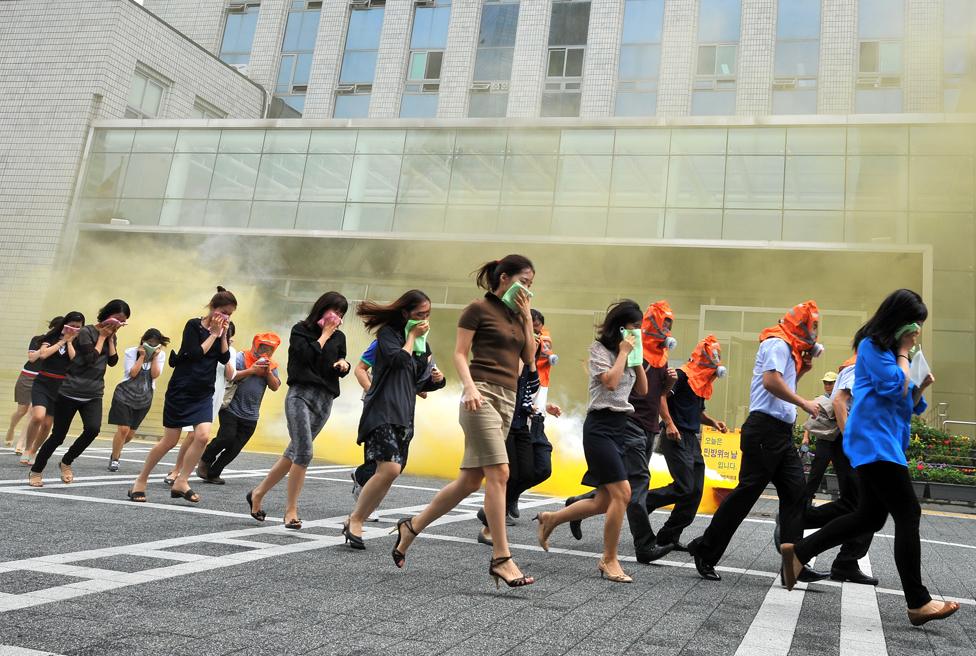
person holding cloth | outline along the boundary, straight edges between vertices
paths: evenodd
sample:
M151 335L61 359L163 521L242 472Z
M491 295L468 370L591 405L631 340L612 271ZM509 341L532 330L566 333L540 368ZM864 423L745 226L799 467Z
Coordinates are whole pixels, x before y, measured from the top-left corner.
M946 618L959 610L959 603L933 600L921 580L921 555L919 529L921 510L908 470L906 455L911 435L910 416L924 412L927 406L923 393L935 380L931 373L920 381L913 381L910 371L911 358L917 346L922 325L927 317L927 309L920 296L911 290L899 289L885 298L872 318L856 332L853 343L857 353L852 407L845 426L845 449L856 471L861 490L856 511L833 520L810 537L782 542L783 578L787 589L792 590L804 563L813 557L867 530L876 532L884 526L890 513L895 525L894 558L905 595L908 619L915 626Z
M207 315L189 319L185 324L179 350L170 352L169 363L174 369L166 391L163 412L164 436L148 453L141 472L128 492L128 498L134 502L147 502L146 491L149 476L157 464L179 441L183 426L193 426L192 440L170 491L170 498L181 498L192 503L198 503L201 497L190 488L189 477L209 439L213 420L213 401L216 364L227 364L230 358L228 329L231 315L238 308L235 294L219 286L207 305Z
M81 414L83 429L59 462L60 478L66 484L73 482L72 464L85 450L99 434L102 421L102 402L104 391L104 379L107 367L116 365L118 361L116 332L125 325L131 313L130 306L122 299L113 299L98 311L96 324L81 328L73 343L74 356L67 369L65 381L60 387L54 406L54 418L51 434L38 451L36 459L31 468L30 481L32 485L42 482L42 473L49 459L65 439L75 414Z
M277 363L271 358L282 340L275 332L255 334L250 350L239 352L233 365L234 375L233 395L226 407L220 409L218 415L220 420L217 434L204 451L197 469L197 475L207 483L222 485L226 482L219 477L225 467L236 458L255 432L259 417L261 403L267 390L277 391L281 384Z
M285 399L285 414L290 441L285 451L258 486L245 495L252 518L263 522L267 515L261 508L264 497L287 475L287 498L284 516L284 528L297 530L302 528L302 521L298 515L297 505L303 487L307 469L312 460L314 440L322 430L330 416L334 401L340 394L339 380L350 372L351 366L345 359L347 351L345 334L339 329L348 307L346 296L331 290L320 296L305 319L298 322L292 327L289 342L287 374L288 392Z
M610 307L594 341L589 348L588 368L589 376L589 402L583 428L583 446L587 469L581 484L598 488L595 497L578 501L556 512L544 512L537 515L539 544L547 552L549 548L549 538L554 528L563 523L605 513L603 554L597 566L602 576L614 582L628 583L633 581L623 570L618 558L618 544L624 516L632 496L625 458L628 440L634 433L634 426L628 420L635 410L629 401L632 391L646 396L648 385L639 349L642 314L639 304L626 298Z
M505 497L509 473L506 437L513 417L520 360L528 366L536 356L530 301L535 272L532 262L522 255L510 254L501 259L485 263L477 272L477 285L486 290L484 298L470 303L459 317L454 357L454 363L463 387L459 420L465 439L464 453L457 478L439 491L428 506L416 516L399 520L396 527L397 541L392 552L394 563L399 569L404 567L408 548L420 532L481 487L482 481L486 481L484 507L493 542L488 574L495 582L504 581L508 587L520 587L534 583L534 578L523 574L511 558L505 524Z
M798 406L812 416L819 414L819 404L798 395L796 389L799 379L812 368L812 358L824 349L817 341L820 314L816 303L811 300L794 306L776 325L761 331L750 390L750 412L742 427L740 440L741 462L738 484L719 506L704 534L688 543L688 551L693 557L698 574L707 580L719 581L721 577L714 568L721 558L734 534L770 482L775 486L779 500L779 520L784 541L793 542L802 534L805 478L801 462L793 441L793 430ZM805 568L798 574L804 582L825 579L827 574Z
M636 386L629 400L635 411L628 419L628 437L625 441L624 459L632 496L627 508L627 517L635 548L635 555L639 563L647 564L665 555L670 549L663 550L658 547L646 507L646 503L650 478L649 464L660 430L660 410L662 399L671 389L678 374L668 366L670 351L677 347L677 342L671 335L674 316L668 301L660 300L649 305L641 322L640 337L644 372L648 382L646 391L639 394ZM581 521L571 520L568 525L574 538L582 540ZM593 499L595 491L566 499L566 506L582 499Z
M153 399L156 379L160 376L165 362L164 347L169 344L170 339L162 334L158 329L150 328L143 335L138 346L127 348L124 354L124 375L122 381L115 387L107 423L118 426L113 441L108 470L112 472L118 471L123 447L130 441L148 413Z
M714 380L725 376L727 371L721 360L721 346L715 335L709 335L699 342L688 361L677 370L674 387L662 396L660 409L665 427L661 448L673 481L669 486L651 489L647 494L646 509L648 514L662 507L675 504L671 514L656 536L657 553L665 554L675 549L688 550L679 543L680 534L694 521L704 488L705 468L701 445L701 427L703 423L723 433L728 430L724 422L715 420L705 412L705 402L712 397Z
M445 376L434 366L432 351L427 341L430 325L431 301L425 293L415 289L406 292L391 304L383 305L369 301L362 302L356 311L369 331L376 331L376 346L370 385L365 395L357 442L364 445L365 463L375 463L375 471L363 485L353 510L342 529L347 544L355 550L366 549L362 537L362 525L383 500L406 463L410 441L412 436L417 394L442 389L446 384Z

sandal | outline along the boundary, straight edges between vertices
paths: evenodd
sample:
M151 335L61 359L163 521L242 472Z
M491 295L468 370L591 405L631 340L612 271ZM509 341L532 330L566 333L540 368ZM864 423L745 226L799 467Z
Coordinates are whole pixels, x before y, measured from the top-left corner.
M134 491L130 488L127 492L127 496L130 501L137 502L143 502L143 503L147 501L145 491Z
M171 498L182 498L192 503L198 503L201 497L190 488L185 491L181 492L174 490L170 490Z
M499 580L504 581L510 588L527 586L532 584L536 581L533 577L524 575L520 577L511 580L507 579L495 570L496 567L501 565L513 559L510 555L490 559L489 570L489 575L493 578L496 585L496 590L499 586Z
M164 484L171 487L174 485L176 478L177 477L173 477L172 473L168 473L163 479Z
M18 463L23 466L32 466L32 458L27 454L23 454Z
M42 475L42 473L36 472L31 471L28 478L28 482L30 487L40 488L44 486Z
M286 529L299 530L302 528L302 521L299 517L286 522L284 526Z
M264 510L254 511L253 504L253 490L247 493L245 497L247 502L250 508L250 513L251 517L258 521L265 521L266 517L266 514Z
M70 484L73 480L73 472L71 466L65 464L62 460L59 464L59 468L61 473L60 477L62 482L66 484Z
M411 522L412 518L403 518L397 521L396 525L391 533L396 532L398 536L397 542L392 552L392 557L394 562L397 567L402 569L405 564L405 554L399 550L399 546L402 539L401 527L404 526L415 536L420 535L414 529Z

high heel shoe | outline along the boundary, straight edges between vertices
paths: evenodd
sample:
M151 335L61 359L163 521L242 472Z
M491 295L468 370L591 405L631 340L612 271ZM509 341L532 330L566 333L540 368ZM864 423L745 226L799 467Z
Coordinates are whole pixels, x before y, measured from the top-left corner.
M608 571L606 563L602 558L598 564L598 569L601 573L601 577L613 582L624 583L629 583L633 582L633 578L625 574L612 574Z
M551 513L545 512L536 515L532 520L538 523L538 543L543 550L547 552L549 551L549 544L548 540L552 532L553 528L547 528L545 522L545 517Z
M343 524L342 533L345 539L345 544L351 548L357 550L365 550L366 548L363 540L361 536L358 536L352 533L350 529L350 521L347 519L345 523Z
M512 559L511 555L490 559L488 575L493 578L497 589L499 588L499 580L504 581L508 587L512 588L525 586L533 584L535 581L534 577L524 575L515 579L507 579L501 574L497 572L495 568Z
M412 518L401 518L396 524L393 530L391 530L391 534L395 532L398 536L397 542L392 552L392 557L395 564L398 568L403 568L405 564L405 553L401 552L399 548L402 538L401 527L404 526L415 536L420 535L414 529L411 522Z

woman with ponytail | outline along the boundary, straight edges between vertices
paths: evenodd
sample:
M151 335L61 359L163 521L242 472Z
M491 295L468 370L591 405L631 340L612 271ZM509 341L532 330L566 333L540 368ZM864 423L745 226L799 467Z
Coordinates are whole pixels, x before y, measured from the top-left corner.
M31 469L30 482L32 486L42 486L42 473L49 459L65 439L75 414L80 414L83 424L83 430L60 460L59 465L61 481L67 484L73 481L72 464L100 433L102 419L102 401L105 387L104 380L107 367L116 365L118 360L116 332L125 325L131 314L130 306L123 300L114 298L98 311L96 324L82 327L72 343L74 354L55 402L51 435L43 444Z
M520 360L527 366L536 358L529 290L534 280L535 270L531 261L522 255L512 254L498 260L486 263L477 272L478 286L486 290L484 298L468 305L459 318L454 358L454 363L463 387L459 421L465 436L465 447L458 477L437 493L429 505L418 516L398 520L396 530L399 536L392 553L395 566L404 568L407 550L420 532L486 483L484 510L493 542L488 574L497 584L503 580L510 588L533 584L535 579L522 573L511 558L505 525L506 487L509 474L506 438L513 417Z
M219 285L207 307L208 311L204 317L186 321L179 350L170 352L169 363L174 369L167 388L163 412L164 435L148 454L141 472L128 493L129 500L145 503L149 475L162 458L178 443L183 426L193 426L192 441L187 449L184 461L170 492L171 498L182 498L192 503L198 503L201 497L190 488L189 477L196 466L209 439L213 420L213 400L216 363L226 364L230 357L227 328L232 314L237 308L236 296Z
M66 375L68 367L75 354L74 341L86 321L82 312L72 311L52 323L48 333L41 337L40 348L28 355L29 361L39 363L38 375L35 379L31 389L31 418L28 425L25 449L20 461L20 465L32 465L35 454L50 432L53 422L54 404Z
M354 549L365 549L362 537L362 525L382 501L405 465L411 438L417 394L443 389L446 383L444 376L434 365L431 348L427 342L431 304L429 297L421 290L410 290L391 304L383 305L368 300L360 304L357 313L368 330L376 334L376 347L370 386L365 395L357 442L364 445L366 464L375 466L375 472L363 486L353 510L342 530L347 543Z

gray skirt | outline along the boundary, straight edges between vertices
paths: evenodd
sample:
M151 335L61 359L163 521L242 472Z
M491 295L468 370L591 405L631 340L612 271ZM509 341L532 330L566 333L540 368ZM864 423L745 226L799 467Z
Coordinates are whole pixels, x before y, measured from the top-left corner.
M283 455L297 465L306 466L311 463L313 452L313 442L323 428L330 416L334 398L322 388L317 386L296 384L290 386L285 399L285 414L290 441Z

